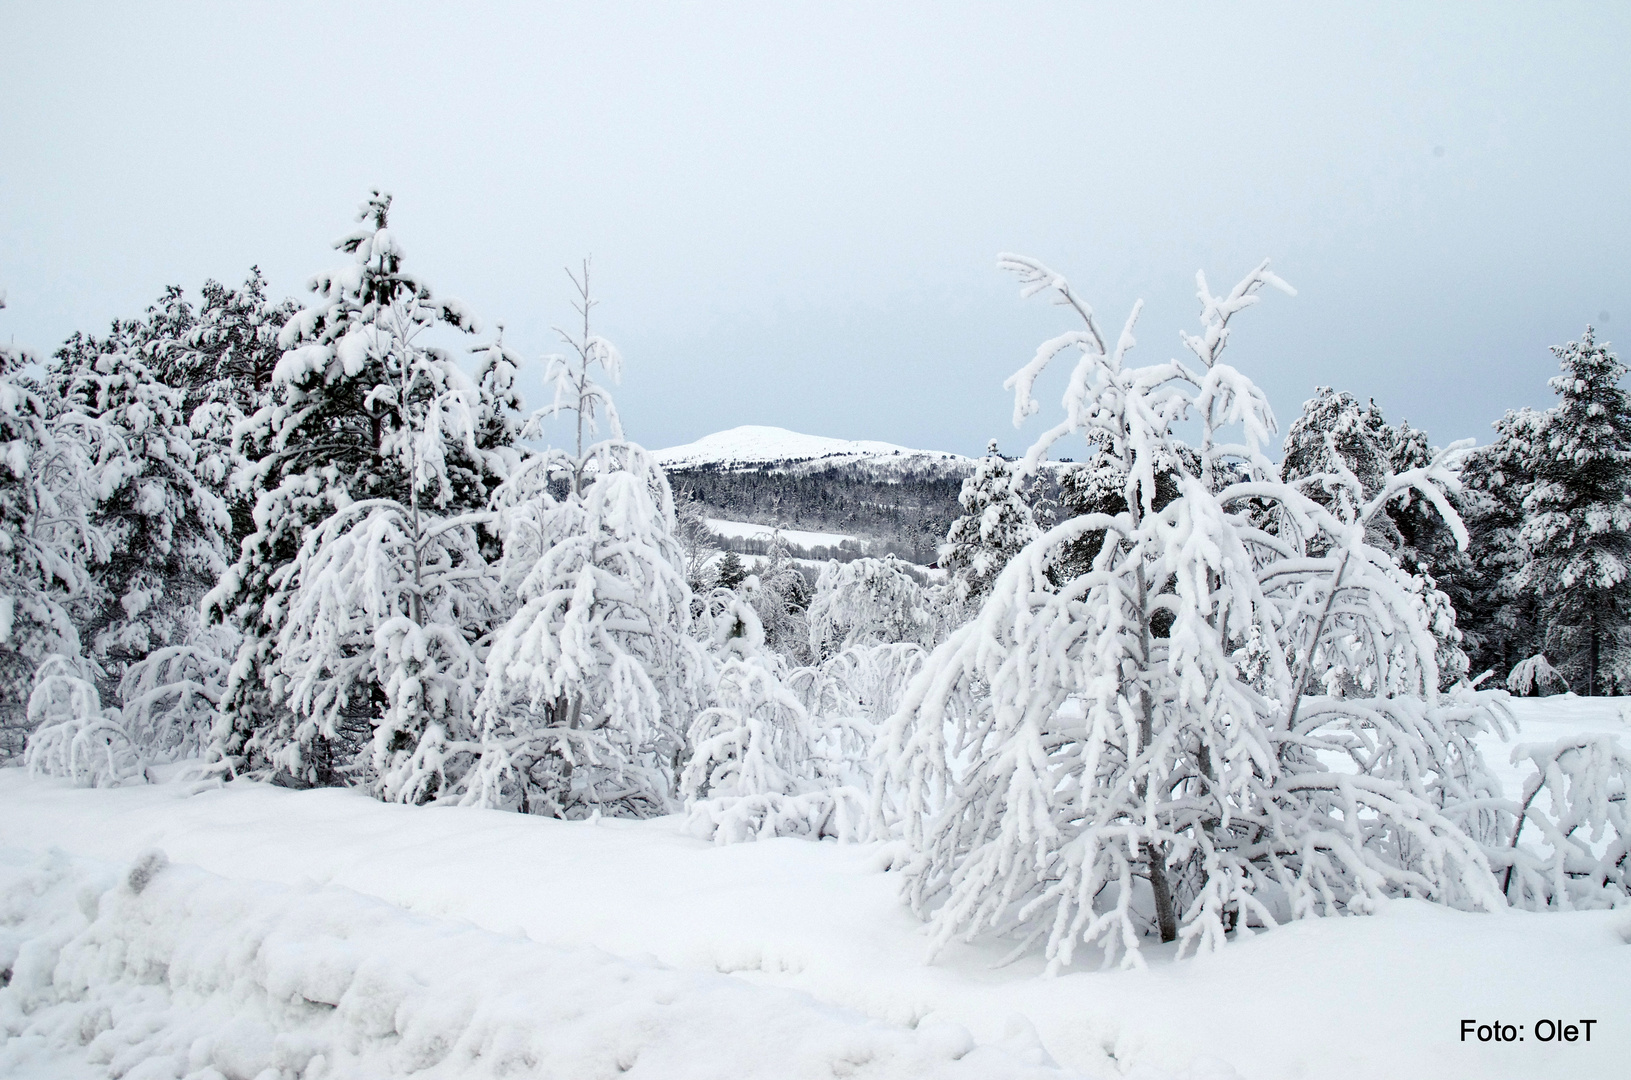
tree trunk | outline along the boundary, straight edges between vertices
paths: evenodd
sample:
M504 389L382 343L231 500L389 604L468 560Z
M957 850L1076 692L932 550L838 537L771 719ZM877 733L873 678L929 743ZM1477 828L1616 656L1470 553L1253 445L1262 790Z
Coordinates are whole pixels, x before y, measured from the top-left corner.
M1598 695L1597 681L1599 665L1600 647L1600 638L1597 618L1594 610L1590 618L1590 639L1586 696L1590 697Z
M1168 944L1177 938L1177 918L1172 899L1170 886L1165 871L1163 846L1146 842L1144 848L1147 869L1154 896L1157 922L1161 941Z
M1165 872L1165 854L1163 845L1146 841L1143 846L1147 872L1153 892L1159 933L1164 944L1177 938L1177 920L1172 899L1170 883ZM1141 668L1148 673L1153 647L1146 582L1143 565L1135 568L1142 648ZM1153 722L1154 706L1147 683L1140 687L1138 697L1141 752L1146 751L1153 741ZM1141 803L1149 781L1147 776L1139 782Z

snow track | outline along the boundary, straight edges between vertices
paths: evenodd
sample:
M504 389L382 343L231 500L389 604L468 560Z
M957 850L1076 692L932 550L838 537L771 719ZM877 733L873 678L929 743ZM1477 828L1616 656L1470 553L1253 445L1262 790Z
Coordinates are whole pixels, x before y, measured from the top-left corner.
M1009 1047L976 1047L967 1031L950 1024L909 1030L818 1003L803 993L624 960L590 947L562 948L413 914L346 889L233 881L190 867L169 865L162 852L150 851L124 870L110 863L0 852L0 1032L0 1075L11 1077L113 1076L134 1080L317 1080L328 1077L544 1077L579 1080L621 1076L666 1078L927 1077L1062 1078L1029 1030L1016 1031Z

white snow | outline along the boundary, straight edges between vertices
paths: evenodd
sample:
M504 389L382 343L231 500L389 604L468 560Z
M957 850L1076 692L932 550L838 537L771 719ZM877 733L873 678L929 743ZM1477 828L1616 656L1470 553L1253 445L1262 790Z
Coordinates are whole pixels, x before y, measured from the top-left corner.
M1631 1051L1631 912L1467 914L1413 901L1387 903L1378 916L1303 921L1179 964L1148 946L1149 971L1039 974L1038 959L992 970L1001 948L954 945L928 966L921 927L896 898L889 847L782 840L717 847L686 834L681 818L569 823L490 810L391 806L343 789L296 792L248 782L201 790L166 784L92 791L3 769L0 773L0 970L21 936L48 950L77 934L53 969L51 993L68 999L19 1019L23 975L0 993L4 1076L109 1076L120 1047L143 1046L191 1069L239 1055L220 1075L254 1077L250 1066L324 1052L332 1076L410 1075L410 1064L448 1054L425 1075L488 1075L458 1056L474 1045L549 1050L531 1075L615 1076L618 1055L633 1052L633 1076L829 1076L853 1047L873 1056L855 1075L1043 1075L1037 1043L1064 1068L1089 1077L1402 1078L1577 1077L1617 1075ZM1522 743L1582 732L1627 732L1621 701L1564 697L1514 702ZM1461 1019L1532 1025L1541 1018L1598 1020L1591 1043L1462 1043ZM175 862L138 896L116 883L135 859L158 847ZM331 1010L299 1003L294 992L351 1001ZM1492 763L1505 763L1508 747L1485 746ZM983 1048L952 1062L968 1036ZM41 864L52 847L74 854Z
M778 427L749 425L711 434L693 442L656 451L654 457L667 470L713 467L732 469L767 465L788 468L801 466L818 468L851 464L867 464L889 469L941 469L961 472L973 468L973 459L946 452L919 450L879 441L837 439L803 434Z
M711 531L724 538L769 540L775 530L774 526L757 523L708 518L707 523ZM845 542L858 541L855 535L787 529L782 529L781 534L791 546L802 548L827 547L837 548Z

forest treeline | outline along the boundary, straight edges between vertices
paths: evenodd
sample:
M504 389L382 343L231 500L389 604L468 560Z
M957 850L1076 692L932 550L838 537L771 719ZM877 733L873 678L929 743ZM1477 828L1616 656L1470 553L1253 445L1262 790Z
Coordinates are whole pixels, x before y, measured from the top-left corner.
M951 521L960 513L958 498L963 476L915 469L898 476L878 477L863 464L847 464L806 471L697 468L669 472L670 482L679 496L700 500L710 517L775 525L779 522L801 530L850 534L879 541L866 546L871 553L889 552L918 565L933 564Z

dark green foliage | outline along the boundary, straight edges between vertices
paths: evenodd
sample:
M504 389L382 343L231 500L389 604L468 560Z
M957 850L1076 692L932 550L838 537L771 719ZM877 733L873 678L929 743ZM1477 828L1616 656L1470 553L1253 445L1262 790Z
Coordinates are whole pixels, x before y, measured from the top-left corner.
M734 589L748 576L748 572L737 552L727 551L724 555L717 569L716 583L720 587Z
M376 193L359 216L363 226L334 245L355 258L352 266L314 278L314 301L287 320L276 342L285 351L272 372L270 401L254 412L239 440L239 451L250 461L243 480L253 501L252 531L206 603L212 618L232 621L244 635L224 706L232 725L224 750L252 767L272 764L315 783L337 782L336 763L352 759L385 705L382 689L370 678L346 689L336 722L315 734L301 729L283 701L277 666L277 642L295 582L287 571L308 531L345 506L368 498L412 502L442 515L483 508L499 479L489 460L493 445L509 446L516 434L514 370L498 346L484 351L479 377L482 409L498 415L482 421L473 456L462 442L449 445L436 481L413 486L405 450L416 437L409 416L424 412L437 388L415 380L402 401L399 384L416 355L444 352L413 343L419 333L439 326L473 333L473 321L456 302L434 300L428 285L404 269L401 250L386 225L391 197Z
M1533 593L1537 641L1543 652L1576 691L1591 695L1631 690L1631 509L1626 496L1631 483L1631 401L1619 384L1627 370L1588 327L1580 341L1553 348L1562 372L1548 383L1560 399L1546 414L1510 413L1496 427L1518 471L1506 481L1521 501L1523 519L1517 537L1529 560L1513 574L1513 588Z

